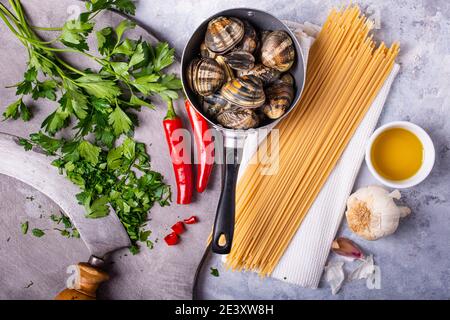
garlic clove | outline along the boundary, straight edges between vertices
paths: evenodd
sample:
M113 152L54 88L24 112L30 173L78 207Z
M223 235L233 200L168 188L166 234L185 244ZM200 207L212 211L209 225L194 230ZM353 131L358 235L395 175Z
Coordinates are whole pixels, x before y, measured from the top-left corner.
M351 240L343 237L340 237L333 241L331 248L334 253L350 258L362 260L365 256L361 249Z
M404 206L400 206L398 207L400 212L400 217L403 218L407 216L411 213L411 209L408 207Z

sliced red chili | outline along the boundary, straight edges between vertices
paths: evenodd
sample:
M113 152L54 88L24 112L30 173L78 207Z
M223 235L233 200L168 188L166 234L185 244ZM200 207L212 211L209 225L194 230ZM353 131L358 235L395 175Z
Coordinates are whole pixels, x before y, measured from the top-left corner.
M184 219L184 223L189 224L194 224L198 222L198 218L195 216L191 216L190 218Z
M175 232L175 233L179 235L183 233L185 230L184 223L180 221L176 223L170 228Z
M179 239L178 235L174 232L172 232L164 238L165 242L170 246L176 245L179 241Z

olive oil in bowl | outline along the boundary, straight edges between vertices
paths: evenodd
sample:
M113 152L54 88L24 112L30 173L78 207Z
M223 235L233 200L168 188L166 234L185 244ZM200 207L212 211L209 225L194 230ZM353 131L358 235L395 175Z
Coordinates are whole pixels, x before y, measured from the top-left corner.
M424 148L419 138L413 133L406 129L398 127L392 127L379 134L373 142L371 149L370 156L372 164L377 173L386 179L393 181L400 181L408 179L412 177L419 171L422 166L424 157Z

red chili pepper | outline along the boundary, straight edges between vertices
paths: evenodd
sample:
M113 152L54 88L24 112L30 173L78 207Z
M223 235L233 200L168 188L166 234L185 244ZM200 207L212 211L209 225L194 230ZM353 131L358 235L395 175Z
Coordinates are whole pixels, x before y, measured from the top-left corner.
M179 129L183 129L183 124L180 118L176 114L171 100L169 100L167 113L163 123L167 142L171 156L173 166L177 185L177 204L189 204L191 201L193 190L192 171L192 167L190 160L186 161L185 160L182 153L186 152L190 154L190 150L186 149L186 145L180 132L173 134Z
M191 216L190 218L184 219L184 223L189 224L194 224L198 222L198 218L195 216Z
M178 235L174 232L172 232L164 238L164 239L167 244L167 245L172 246L178 244L179 240L179 239Z
M180 221L176 223L170 228L178 235L179 235L183 233L184 233L185 229L183 222Z
M190 121L194 135L197 152L198 164L197 164L196 187L197 192L201 193L206 189L214 164L214 142L211 135L207 132L209 128L207 121L194 109L187 99L185 105Z

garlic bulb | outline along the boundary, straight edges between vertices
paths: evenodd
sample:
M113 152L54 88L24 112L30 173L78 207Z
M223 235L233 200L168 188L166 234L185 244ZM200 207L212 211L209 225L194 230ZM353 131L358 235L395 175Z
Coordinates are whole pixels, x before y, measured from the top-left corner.
M349 228L355 233L368 240L375 240L394 233L398 226L400 218L408 215L411 211L409 208L396 205L393 199L400 199L400 192L396 190L390 193L382 187L376 186L370 186L360 189L350 196L347 202L347 208L346 215Z

